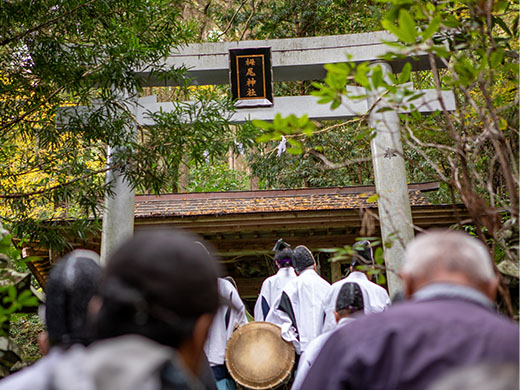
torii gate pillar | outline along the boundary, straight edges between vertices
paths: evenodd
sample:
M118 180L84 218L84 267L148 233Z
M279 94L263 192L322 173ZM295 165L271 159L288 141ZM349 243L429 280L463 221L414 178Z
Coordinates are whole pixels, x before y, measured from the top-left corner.
M102 265L106 265L107 260L114 250L133 235L134 227L135 191L124 177L124 167L117 169L108 170L106 176L106 184L110 187L110 191L105 192L100 259ZM137 97L136 93L132 93L130 97L128 92L125 91L121 96L122 104L125 104L131 113L135 116L137 112ZM108 146L107 165L113 164L113 154L117 152L117 148ZM135 134L137 127L134 125L126 129L130 134Z
M403 288L398 273L400 269L406 244L414 237L411 211L401 139L399 115L395 110L380 112L376 112L387 105L383 99L378 102L369 115L369 123L375 132L375 136L371 141L372 158L376 190L378 197L378 207L381 231L383 243L393 242L389 249L384 245L387 280L390 297ZM380 67L386 80L392 71L391 65L384 62L378 62L371 65ZM375 91L367 91L369 107L382 95L382 89Z

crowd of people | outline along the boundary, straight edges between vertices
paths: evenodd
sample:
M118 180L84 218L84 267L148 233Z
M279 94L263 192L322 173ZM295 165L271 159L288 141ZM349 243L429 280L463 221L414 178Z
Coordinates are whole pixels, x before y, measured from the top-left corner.
M519 325L498 313L495 304L497 280L488 251L477 239L459 231L431 231L418 236L407 247L401 271L404 289L400 302L392 304L386 289L371 281L366 272L375 265L369 241L356 242L347 276L331 285L318 274L315 258L307 247L299 245L294 248L280 240L274 248L277 273L263 282L254 310L255 321L267 321L279 326L282 339L294 346L296 362L289 384L294 389L431 389L518 389ZM235 389L236 385L226 366L226 344L238 327L247 323L246 308L232 280L225 279L210 247L197 236L177 230L139 232L110 256L105 267L101 267L97 255L91 251L75 250L52 267L47 284L45 313L47 332L40 340L47 354L35 364L0 381L0 390L33 389L39 390L170 389Z

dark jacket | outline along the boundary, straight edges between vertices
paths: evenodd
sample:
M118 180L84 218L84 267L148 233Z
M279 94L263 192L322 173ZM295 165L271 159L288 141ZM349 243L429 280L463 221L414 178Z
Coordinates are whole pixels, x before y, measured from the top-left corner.
M409 301L394 306L384 312L367 316L338 331L328 340L310 371L303 385L303 390L326 389L380 389L389 390L424 389L443 374L454 367L485 362L511 362L519 364L519 329L517 324L499 315L480 301L471 299L472 291L467 294L427 295L416 301Z

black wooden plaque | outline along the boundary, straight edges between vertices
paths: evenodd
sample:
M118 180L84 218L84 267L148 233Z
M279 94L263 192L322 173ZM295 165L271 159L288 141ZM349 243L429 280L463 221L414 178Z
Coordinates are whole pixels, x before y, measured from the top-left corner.
M229 49L230 71L230 78L231 92L237 108L264 106L273 106L272 85L271 56L271 47L261 47L259 48L251 48Z

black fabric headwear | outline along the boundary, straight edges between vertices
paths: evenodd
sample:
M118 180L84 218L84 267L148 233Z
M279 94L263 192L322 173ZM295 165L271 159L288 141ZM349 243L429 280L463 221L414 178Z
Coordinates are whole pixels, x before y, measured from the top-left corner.
M292 261L294 269L299 272L315 264L314 258L311 252L306 246L300 245L295 248L292 253Z
M276 243L272 250L275 252L281 251L286 248L290 248L291 247L290 244L286 243L281 237Z
M374 265L374 261L373 256L372 249L369 241L365 240L366 241L360 241L355 243L352 248L356 251L356 255L352 256L352 266L361 265Z
M87 250L75 250L62 259L51 269L46 286L46 298L45 317L49 338L51 345L59 345L66 346L76 343L88 344L91 338L87 326L87 306L98 287L101 275L101 268L99 264L99 256L94 252Z
M362 292L358 284L356 283L346 282L341 288L338 295L336 303L336 311L344 310L348 310L352 313L357 311L364 310L364 302Z
M287 267L292 266L292 255L293 251L289 248L285 248L281 250L280 250L275 253L274 259L277 264L281 267Z
M217 311L220 301L217 284L217 278L220 269L207 244L198 236L176 229L152 229L136 233L133 237L121 245L108 259L101 285L101 295L103 303L97 318L97 336L101 339L115 337L126 334L138 334L156 341L161 344L176 348L191 335L198 318L207 313L212 314Z

